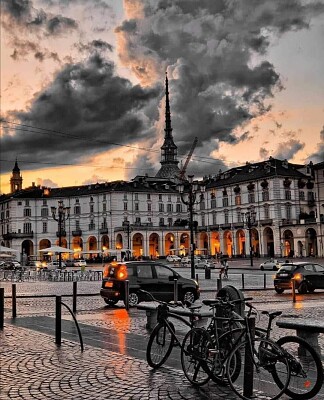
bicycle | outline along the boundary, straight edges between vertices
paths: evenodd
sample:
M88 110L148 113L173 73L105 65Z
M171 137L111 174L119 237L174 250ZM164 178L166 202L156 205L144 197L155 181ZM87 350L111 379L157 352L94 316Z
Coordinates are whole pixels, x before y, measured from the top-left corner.
M285 393L293 399L302 400L312 399L321 389L323 384L324 376L323 368L321 358L313 347L303 339L297 336L283 336L276 342L284 351L290 365L291 373L290 381ZM281 311L270 312L266 311L260 312L269 318L267 329L258 328L258 334L269 338L272 330L272 321L277 317L281 315ZM276 384L281 385L280 379ZM275 375L273 379L278 379Z
M189 312L189 321L183 317L173 312L169 308L175 308L180 305L184 309L184 305L181 303L174 304L168 303L155 299L152 294L144 290L139 290L143 293L148 295L151 299L159 304L157 308L157 323L150 335L146 352L146 358L149 365L154 369L158 368L164 364L170 355L174 347L178 347L183 348L183 340L176 333L174 325L169 319L171 317L180 321L191 329L195 326L200 316L195 312L202 307L199 305L190 305L187 309ZM191 383L198 386L202 385L208 382L210 378L209 374L204 364L198 361L196 364L194 373L190 380Z
M260 398L272 400L277 399L284 393L288 386L290 377L290 366L281 347L272 340L261 336L255 337L250 326L250 319L253 306L245 300L245 304L249 306L250 310L244 317L233 315L227 319L229 330L221 335L217 325L216 308L226 304L231 308L236 301L228 302L216 298L216 300L203 300L204 304L209 305L213 310L212 325L214 329L212 335L207 329L199 328L193 328L187 334L183 343L182 357L188 357L188 352L192 359L196 359L213 380L219 383L228 383L234 392L243 399L250 399L252 395L256 395ZM232 324L236 319L241 323L242 327L232 329ZM195 343L203 343L204 347L200 346L199 351L195 351ZM273 383L275 374L277 380ZM280 385L276 384L280 380Z

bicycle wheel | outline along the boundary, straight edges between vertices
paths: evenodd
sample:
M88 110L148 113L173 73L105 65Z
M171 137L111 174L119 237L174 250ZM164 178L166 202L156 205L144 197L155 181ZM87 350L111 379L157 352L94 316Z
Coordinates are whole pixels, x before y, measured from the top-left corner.
M223 386L227 385L228 381L226 377L226 361L233 348L233 344L235 343L235 338L239 336L242 331L241 329L235 329L219 336L218 341L218 345L216 339L213 335L211 336L213 345L212 348L216 350L210 352L208 360L207 365L206 365L209 371L210 378L216 383ZM240 352L236 352L234 356L232 357L230 366L229 367L229 372L232 377L232 381L236 380L240 372L241 368L241 356Z
M194 385L200 386L208 382L210 378L208 370L206 366L210 347L212 346L210 336L206 330L202 328L193 328L186 334L181 347L181 363L183 371L187 379Z
M320 356L318 354L312 346L300 337L292 336L287 336L279 339L277 342L288 354L288 361L290 365L291 373L290 381L288 387L285 391L285 393L294 399L304 400L313 398L318 393L322 387L323 381L323 369ZM274 375L274 377L278 385L282 385L280 378Z
M228 359L226 367L228 382L233 391L241 398L245 400L249 400L253 398L272 400L278 399L285 391L288 386L290 377L290 369L288 361L284 354L283 350L274 342L270 340L261 338L256 338L253 342L253 355L251 355L251 349L248 341L243 342L233 349ZM229 370L238 351L241 356L242 366L238 376L232 376ZM277 385L273 377L274 374L280 378L280 386Z
M157 368L161 366L166 361L170 354L172 350L174 342L174 338L169 330L171 329L174 333L175 331L174 325L168 320L169 327L164 323L160 323L156 325L151 334L148 343L146 352L146 356L148 364L153 368Z

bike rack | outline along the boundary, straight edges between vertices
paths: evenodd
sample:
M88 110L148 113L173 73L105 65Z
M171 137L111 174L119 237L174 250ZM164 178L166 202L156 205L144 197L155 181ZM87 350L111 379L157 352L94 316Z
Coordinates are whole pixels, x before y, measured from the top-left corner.
M62 305L64 305L70 313L73 318L76 325L79 337L81 349L81 352L85 351L84 350L83 341L79 325L73 312L68 305L61 301L62 296L56 296L56 311L55 330L55 343L60 346L61 344L62 319L61 317Z

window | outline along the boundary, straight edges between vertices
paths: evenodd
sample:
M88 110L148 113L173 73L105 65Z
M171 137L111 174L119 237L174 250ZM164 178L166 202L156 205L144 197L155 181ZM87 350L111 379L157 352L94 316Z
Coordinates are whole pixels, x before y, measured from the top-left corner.
M268 204L265 204L264 207L264 217L265 219L269 219L270 217L270 208Z
M93 219L91 219L89 226L89 230L94 230L95 228L95 224Z
M147 205L147 209L150 213L152 210L152 205L153 204L149 203Z
M74 208L74 214L78 215L81 214L81 209L80 205L75 205Z
M227 224L229 223L229 212L228 210L224 210L224 223Z
M25 206L28 207L29 207L29 200L25 200Z
M44 217L48 217L49 212L48 214L48 208L42 208L41 211L41 216Z
M140 278L144 278L149 279L153 278L152 270L151 265L142 265L137 267L137 276Z
M269 190L267 189L265 190L263 190L262 193L262 200L265 201L269 201Z
M90 204L90 213L93 213L94 211L94 205L92 204Z
M126 200L127 200L127 193L124 193L124 195L123 199Z
M47 206L47 200L45 199L43 199L43 206Z
M164 226L164 218L160 218L159 221L159 226Z
M171 202L171 195L168 195L168 201Z
M173 219L172 218L168 218L168 225L170 228L173 224Z
M167 279L171 276L173 276L173 275L172 271L165 267L160 265L155 265L156 274L158 279Z
M177 202L176 207L176 211L177 213L181 213L182 212L182 208L181 204L178 204Z
M254 203L255 201L255 193L253 192L249 192L248 195L248 202L250 203Z
M105 218L103 218L102 227L102 229L106 229L107 227L107 219Z
M148 193L147 196L147 200L151 200L151 194Z
M300 200L304 201L305 199L305 192L304 191L300 191L299 194L299 196Z
M242 195L239 194L235 195L235 205L241 205L241 196Z
M224 198L223 196L223 207L227 207L229 205L228 198L226 195Z
M172 212L173 210L172 204L168 203L167 206L167 212Z
M285 199L287 200L291 200L291 191L289 190L285 190Z
M78 205L79 203L79 199L77 199L75 200Z
M216 198L212 198L211 201L211 208L216 208Z
M104 194L103 197L103 201L106 201L106 194Z
M47 233L47 231L48 227L47 222L43 222L42 226L43 228L43 233Z
M159 203L159 212L164 212L164 204L163 203Z
M103 203L103 212L106 212L107 210L107 204L105 203Z
M136 225L140 225L141 223L141 218L140 217L136 217L135 219L135 223Z
M31 209L29 208L25 208L24 211L24 217L30 217L31 215Z
M201 200L200 206L200 210L205 210L205 200L203 200L202 202Z
M6 212L6 218L9 219L9 216L10 214L8 209Z
M285 207L286 209L286 217L288 220L291 219L291 204L289 203L287 203Z
M205 221L205 215L203 212L201 215L201 223L204 228L206 226Z
M242 214L241 209L237 209L237 222L242 222Z
M135 207L135 211L139 211L139 203L137 202L135 202L134 207Z
M163 194L159 194L159 201L162 201L163 200L162 195Z
M126 202L124 202L124 211L127 211L128 209L128 203Z
M78 220L76 220L75 223L76 230L80 230L80 221Z
M31 223L24 223L23 228L23 233L31 233L32 231L32 227Z
M135 196L135 200L138 201L138 193L135 193L134 196Z
M218 213L214 212L212 214L212 225L216 225L217 223L217 214Z

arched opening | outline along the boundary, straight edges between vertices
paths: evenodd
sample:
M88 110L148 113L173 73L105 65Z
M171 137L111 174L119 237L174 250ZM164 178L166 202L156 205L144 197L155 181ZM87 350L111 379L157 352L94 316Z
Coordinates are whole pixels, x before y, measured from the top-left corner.
M32 241L30 240L24 240L21 245L22 249L23 258L26 257L26 258L31 255L34 255L34 246Z
M214 231L210 233L210 254L214 256L217 254L219 254L221 250L220 249L220 239L219 232Z
M165 237L165 255L174 254L175 254L175 238L173 234L172 233L168 233Z
M116 245L115 245L117 250L123 249L124 245L123 247L123 238L121 234L117 234L116 239Z
M316 231L312 228L308 228L306 231L305 245L306 247L306 256L309 257L317 256L317 235Z
M72 249L74 252L74 258L79 258L81 257L81 253L83 250L83 241L81 237L77 236L78 237L73 237L72 242Z
M232 233L228 230L224 232L224 255L229 255L227 256L232 257L233 253L233 246Z
M196 252L197 255L208 255L209 244L208 243L208 237L207 232L201 232L199 238L199 244L197 249Z
M139 258L141 258L142 257L144 253L143 248L144 239L142 234L138 233L135 233L133 237L132 244L133 242L133 253L134 257Z
M110 246L109 245L109 239L108 235L103 235L101 239L101 250L104 251L109 250Z
M269 257L273 257L275 256L274 241L273 230L269 227L268 227L264 229L263 234L263 252L265 256Z
M245 235L244 230L240 229L236 232L236 238L237 252L237 256L241 257L245 257L246 253L245 252Z
M294 247L293 234L291 230L287 230L283 232L283 256L286 257L294 257Z
M180 239L179 254L181 256L185 256L189 254L189 249L190 245L189 234L185 233L183 233L180 235Z
M149 238L149 256L154 259L158 258L160 253L159 248L159 238L158 234L154 233L152 233Z

